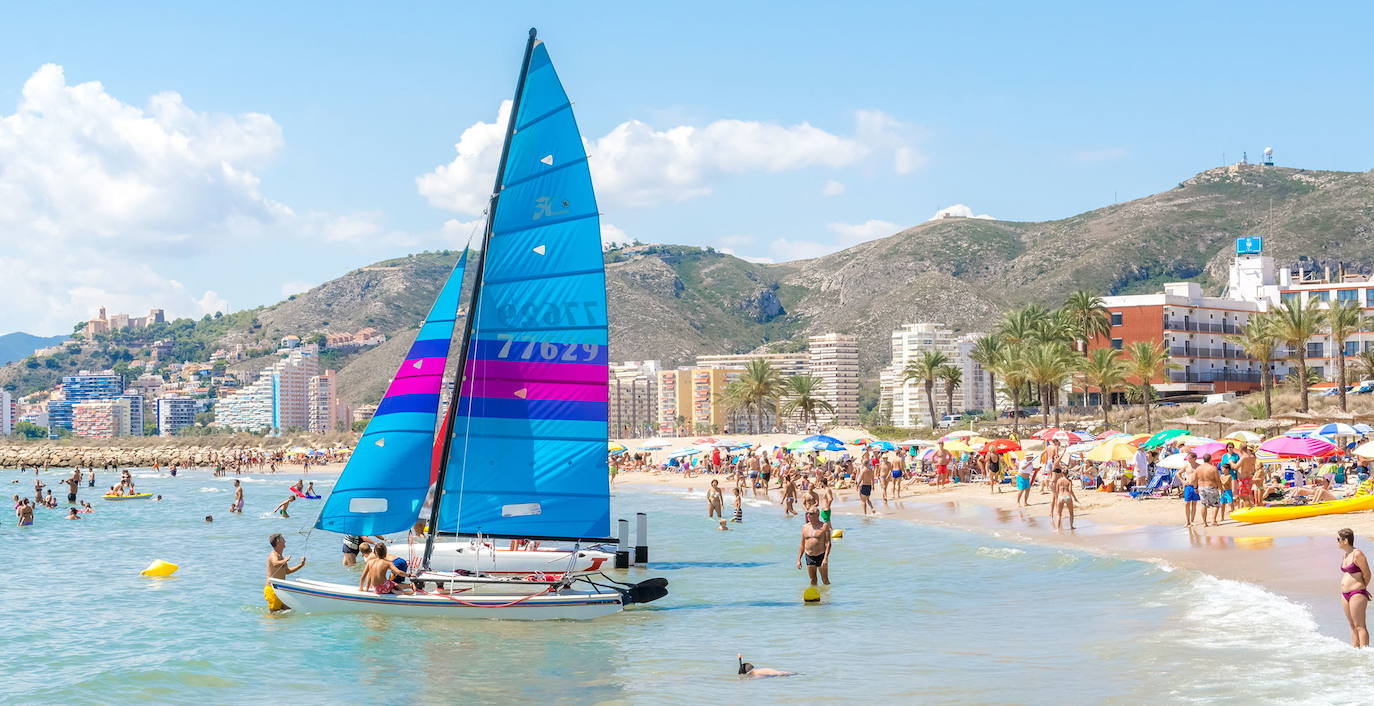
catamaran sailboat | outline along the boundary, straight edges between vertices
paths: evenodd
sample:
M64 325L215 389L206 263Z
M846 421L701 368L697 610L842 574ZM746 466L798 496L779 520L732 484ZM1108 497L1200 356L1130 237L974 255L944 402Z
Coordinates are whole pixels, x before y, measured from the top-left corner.
M531 29L514 98L459 346L459 385L435 439L440 392L461 299L466 252L450 276L322 510L316 528L355 535L375 535L406 530L416 522L428 495L432 511L417 594L382 595L345 585L306 580L269 579L282 602L306 612L366 611L392 614L523 619L583 619L599 617L667 595L665 579L629 584L590 572L609 556L582 547L611 541L609 481L605 459L608 430L608 339L605 282L598 214L586 156L571 106L543 43ZM512 539L570 543L569 550L502 550L489 543Z

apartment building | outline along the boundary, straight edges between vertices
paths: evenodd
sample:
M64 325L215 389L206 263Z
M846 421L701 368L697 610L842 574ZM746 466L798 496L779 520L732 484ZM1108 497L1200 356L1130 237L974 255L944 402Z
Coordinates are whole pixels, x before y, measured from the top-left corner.
M72 405L73 434L81 438L106 439L128 435L130 419L130 401L125 398L77 402Z
M173 436L180 430L194 425L199 406L195 400L189 397L181 396L168 396L156 400L155 407L155 417L159 436L168 437Z
M949 360L949 364L961 370L963 381L953 389L953 408L956 413L973 409L987 409L985 380L973 381L981 369L969 364L967 356L972 347L971 343L983 334L958 334L941 324L924 322L907 324L893 332L891 337L892 359L888 367L880 372L880 403L889 413L894 426L911 427L930 424L929 407L926 398L924 384L904 379L904 371L908 364L921 358L925 352L943 353ZM946 385L942 380L934 383L934 395L937 414L948 413ZM973 406L972 401L983 401L983 405Z
M657 434L658 376L661 366L658 360L614 362L609 366L608 415L610 436L631 438Z
M812 336L808 340L808 373L821 380L819 396L834 407L833 422L840 425L855 426L859 421L859 400L860 374L858 337L836 333L828 333Z

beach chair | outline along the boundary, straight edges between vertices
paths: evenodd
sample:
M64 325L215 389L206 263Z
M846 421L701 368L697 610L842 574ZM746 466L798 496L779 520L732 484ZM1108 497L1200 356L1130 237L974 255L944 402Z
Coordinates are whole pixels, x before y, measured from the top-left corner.
M1142 488L1138 487L1131 490L1130 495L1132 499L1139 499L1145 497L1157 497L1166 493L1169 487L1170 475L1168 472L1156 471L1147 485Z
M1098 481L1097 476L1090 474L1080 476L1080 482L1083 490L1094 490L1098 488Z

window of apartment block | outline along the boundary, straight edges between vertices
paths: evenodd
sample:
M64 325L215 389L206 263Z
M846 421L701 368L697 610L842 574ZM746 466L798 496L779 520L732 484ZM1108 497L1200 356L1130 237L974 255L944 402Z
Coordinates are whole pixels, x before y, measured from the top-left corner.
M1364 290L1365 294L1365 302L1366 306L1374 306L1374 288Z
M1296 302L1297 300L1298 294L1294 292L1285 292L1280 295L1283 302Z
M1308 342L1306 345L1306 357L1311 358L1316 358L1323 357L1323 342Z
M1344 341L1344 356L1354 356L1358 354L1359 350L1360 342L1356 341Z
M1123 339L1119 338L1112 338L1111 341L1111 348L1118 350L1123 350Z
M1314 366L1308 369L1316 376L1321 378L1325 378L1325 372L1323 366Z
M1330 292L1327 290L1322 290L1313 293L1313 299L1318 302L1328 302L1330 299Z
M1122 318L1123 316L1121 312L1111 312L1110 316L1111 326L1118 326L1122 325Z
M1358 291L1353 289L1349 289L1347 290L1338 290L1337 295L1337 301L1346 302L1354 302L1358 300Z

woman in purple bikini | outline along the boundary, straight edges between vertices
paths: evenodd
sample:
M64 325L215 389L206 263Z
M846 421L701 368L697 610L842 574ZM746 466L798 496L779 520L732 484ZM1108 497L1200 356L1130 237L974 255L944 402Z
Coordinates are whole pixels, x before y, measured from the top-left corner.
M1370 568L1365 554L1353 546L1354 534L1350 528L1337 531L1338 544L1344 553L1341 564L1341 589L1345 613L1351 628L1353 646L1359 648L1369 646L1369 634L1366 625L1366 612L1370 599L1370 594L1367 589L1370 576Z

